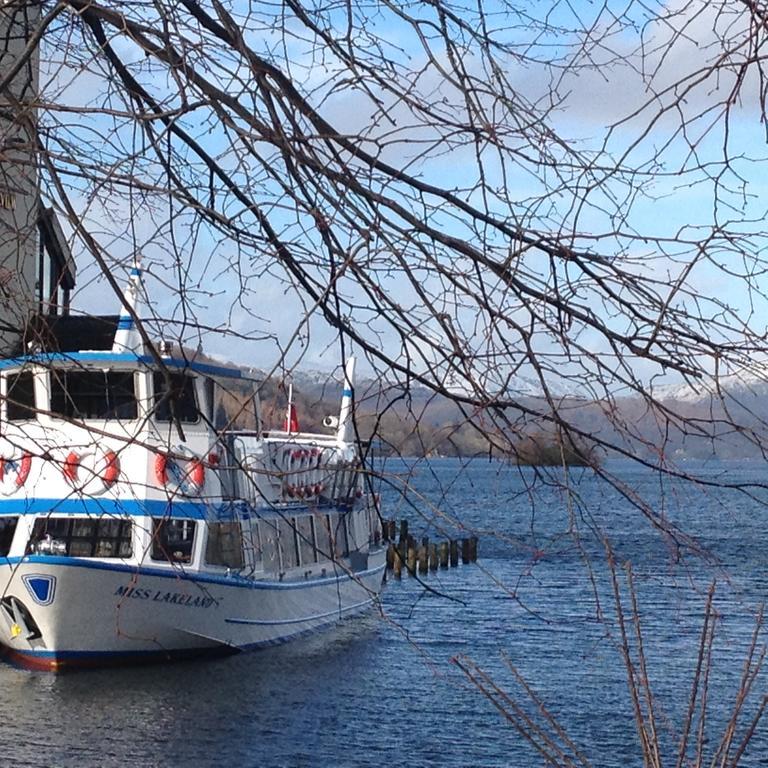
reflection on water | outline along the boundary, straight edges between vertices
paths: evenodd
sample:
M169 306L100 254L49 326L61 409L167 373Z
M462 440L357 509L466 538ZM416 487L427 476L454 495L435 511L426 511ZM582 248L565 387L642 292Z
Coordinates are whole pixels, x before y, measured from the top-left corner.
M527 479L508 469L499 476L498 465L477 464L457 478L456 463L442 460L415 478L424 492L434 493L440 480L455 483L443 506L471 527L504 534L480 539L480 565L441 572L426 581L443 596L426 591L412 578L386 588L380 613L346 621L332 631L288 645L220 660L128 669L90 671L56 677L0 666L4 711L0 724L0 742L16 766L376 766L405 763L422 766L510 766L539 764L526 744L449 662L460 653L475 659L508 691L520 693L500 654L506 652L597 766L641 765L624 670L618 654L609 584L600 547L588 534L590 527L609 531L620 556L633 560L651 677L663 716L660 727L667 750L674 750L674 727L684 712L696 657L706 588L714 572L719 578L717 605L720 617L710 695L712 737L718 735L734 698L754 618L754 605L766 595L766 510L742 497L671 488L661 500L658 483L645 474L627 472L625 478L698 537L725 565L716 568L687 552L678 552L614 495L585 475L578 489L582 506L575 511L584 535L579 548L565 532L575 512L555 486L526 491ZM759 765L768 754L765 729L761 729L744 765ZM592 562L594 583L587 576L585 556ZM764 675L755 689L762 695L766 688ZM760 471L740 468L743 477Z

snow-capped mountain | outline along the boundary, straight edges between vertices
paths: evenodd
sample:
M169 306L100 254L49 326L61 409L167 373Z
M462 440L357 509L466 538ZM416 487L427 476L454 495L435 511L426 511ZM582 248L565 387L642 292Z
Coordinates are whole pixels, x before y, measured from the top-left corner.
M736 401L758 397L768 396L768 367L763 364L755 364L733 373L717 376L708 376L702 379L654 387L651 391L657 400L693 403L721 398Z

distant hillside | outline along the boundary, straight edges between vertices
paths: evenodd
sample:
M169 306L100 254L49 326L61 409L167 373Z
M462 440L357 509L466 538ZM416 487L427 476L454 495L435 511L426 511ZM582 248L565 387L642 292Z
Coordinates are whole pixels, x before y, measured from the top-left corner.
M761 443L768 443L768 373L760 368L721 378L718 392L688 385L658 388L652 393L658 402L652 407L649 401L638 396L602 401L563 396L559 404L562 413L577 428L628 453L649 458L664 456L677 459L737 459L764 458ZM408 455L474 456L518 454L520 462L561 463L564 455L572 463L593 462L596 457L591 445L563 445L547 423L524 419L517 413L509 413L511 425L503 436L492 428L494 421L481 412L466 416L455 402L420 386L384 388L378 380L361 380L356 387L358 424L363 440L374 436L383 451ZM327 374L297 372L293 377L301 428L323 431L322 418L338 413L342 383ZM261 394L266 423L274 427L283 423L286 406L286 391L273 381L267 382ZM545 410L543 399L534 393L534 382L521 381L516 397L524 404Z
M452 399L436 395L423 387L415 387L405 391L393 389L381 391L377 381L361 381L356 385L357 408L356 423L360 438L365 441L374 440L381 453L414 456L477 456L502 455L514 457L520 464L551 465L569 464L585 465L597 462L599 458L592 447L558 439L541 425L532 424L512 433L512 437L495 434L481 418L467 418ZM329 431L321 425L325 416L338 414L342 385L327 376L295 374L294 379L294 402L301 429L320 432ZM268 379L261 389L262 411L265 427L282 427L287 409L287 390L284 384Z

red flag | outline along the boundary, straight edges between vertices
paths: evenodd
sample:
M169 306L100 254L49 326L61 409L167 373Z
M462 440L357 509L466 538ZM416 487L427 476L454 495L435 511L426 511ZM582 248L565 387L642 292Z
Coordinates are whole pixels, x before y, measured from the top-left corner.
M296 410L292 403L289 403L285 421L285 431L289 433L298 433L300 430Z

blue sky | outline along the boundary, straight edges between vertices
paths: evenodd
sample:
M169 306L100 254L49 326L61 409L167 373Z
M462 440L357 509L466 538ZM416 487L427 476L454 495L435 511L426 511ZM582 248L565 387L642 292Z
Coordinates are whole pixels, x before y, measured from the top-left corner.
M375 101L361 89L339 84L331 55L298 37L299 25L290 23L287 49L279 48L277 34L266 32L266 19L249 18L255 48L279 64L287 50L296 83L340 131L365 138L367 148L378 142L382 159L446 187L528 228L554 233L576 246L620 259L631 273L657 280L660 294L686 271L691 290L716 301L704 312L717 313L726 307L760 326L766 307L762 295L746 290L742 273L760 274L764 245L765 123L761 121L759 77L748 67L726 123L715 109L730 93L738 64L751 53L735 44L729 55L735 66L706 77L708 64L724 53L723 38L742 40L739 15L715 16L715 4L672 2L652 6L665 20L648 23L647 5L608 3L598 8L591 3L551 4L550 24L563 27L558 34L535 28L545 4L520 5L530 16L508 17L509 29L498 33L510 47L497 56L510 97L506 104L481 94L475 103L507 143L503 161L490 141L481 154L487 200L475 189L480 177L473 143L454 146L443 128L441 142L422 116L377 86ZM134 221L125 234L137 236L155 311L165 319L209 326L202 341L214 352L243 363L269 367L289 348L288 359L308 367L336 368L339 356L335 335L267 253L237 253L235 244L210 228L188 238L183 209L174 208L176 238L184 258L176 264L168 252L167 208L159 194L134 215L127 202L107 195L88 201L89 217L113 259L126 269L133 249L124 237L110 243L110 222ZM444 79L450 61L442 45L431 38L432 63L407 24L382 10L366 33L383 35L397 63L391 78L403 77L406 67L421 74L413 82L415 99L430 98L442 120L462 119L462 95ZM305 247L307 258L322 251L317 237L300 232L306 217L298 218L263 172L253 168L243 175L279 230ZM419 317L423 307L396 267L385 270L386 247L380 253L367 249L381 289ZM98 272L83 256L79 262L79 303L92 311L111 311L117 302L98 279ZM452 299L438 302L480 350L487 349L483 314ZM81 72L58 97L69 103L98 103L99 76ZM402 341L392 334L384 320L362 306L355 313L376 341L396 354ZM226 151L225 132L201 116L184 118L215 154ZM466 34L462 65L481 83L488 64ZM531 123L522 139L518 124L550 95L555 82L558 101L542 123ZM574 31L579 24L604 36L589 65L577 47L585 36ZM561 138L595 165L588 175L567 169ZM474 239L462 220L446 209L434 214L444 231ZM158 73L145 75L148 84L175 102L174 84ZM445 283L426 267L418 278L424 287L445 298ZM578 340L596 354L609 354L602 336L583 330ZM533 251L520 261L533 276L548 265ZM359 287L349 278L342 283L350 303L366 303ZM677 100L669 85L687 78L696 83ZM555 354L560 347L542 334L540 355ZM339 228L349 250L358 246L354 229ZM503 27L502 5L486 5L499 28ZM424 320L423 331L439 340L440 325ZM659 371L653 365L637 360L637 370L647 377ZM629 6L634 18L619 25L613 18ZM608 305L602 310L613 327L623 327ZM492 234L485 247L504 248L504 239ZM226 265L232 259L239 264L244 285ZM584 302L595 302L595 292L580 284ZM554 69L536 62L546 55L558 60ZM403 9L429 16L427 7L402 5ZM620 159L621 172L600 170ZM125 127L119 130L128 147L134 140ZM143 158L142 173L151 176L154 167ZM342 11L327 20L343 27ZM90 124L105 127L106 117L94 117ZM551 158L556 168L540 165L543 155ZM136 56L128 43L120 43L125 54ZM679 305L686 295L681 291L670 300ZM405 201L392 185L386 192ZM192 344L200 334L187 330ZM721 333L734 321L725 317ZM232 155L222 161L236 167Z

